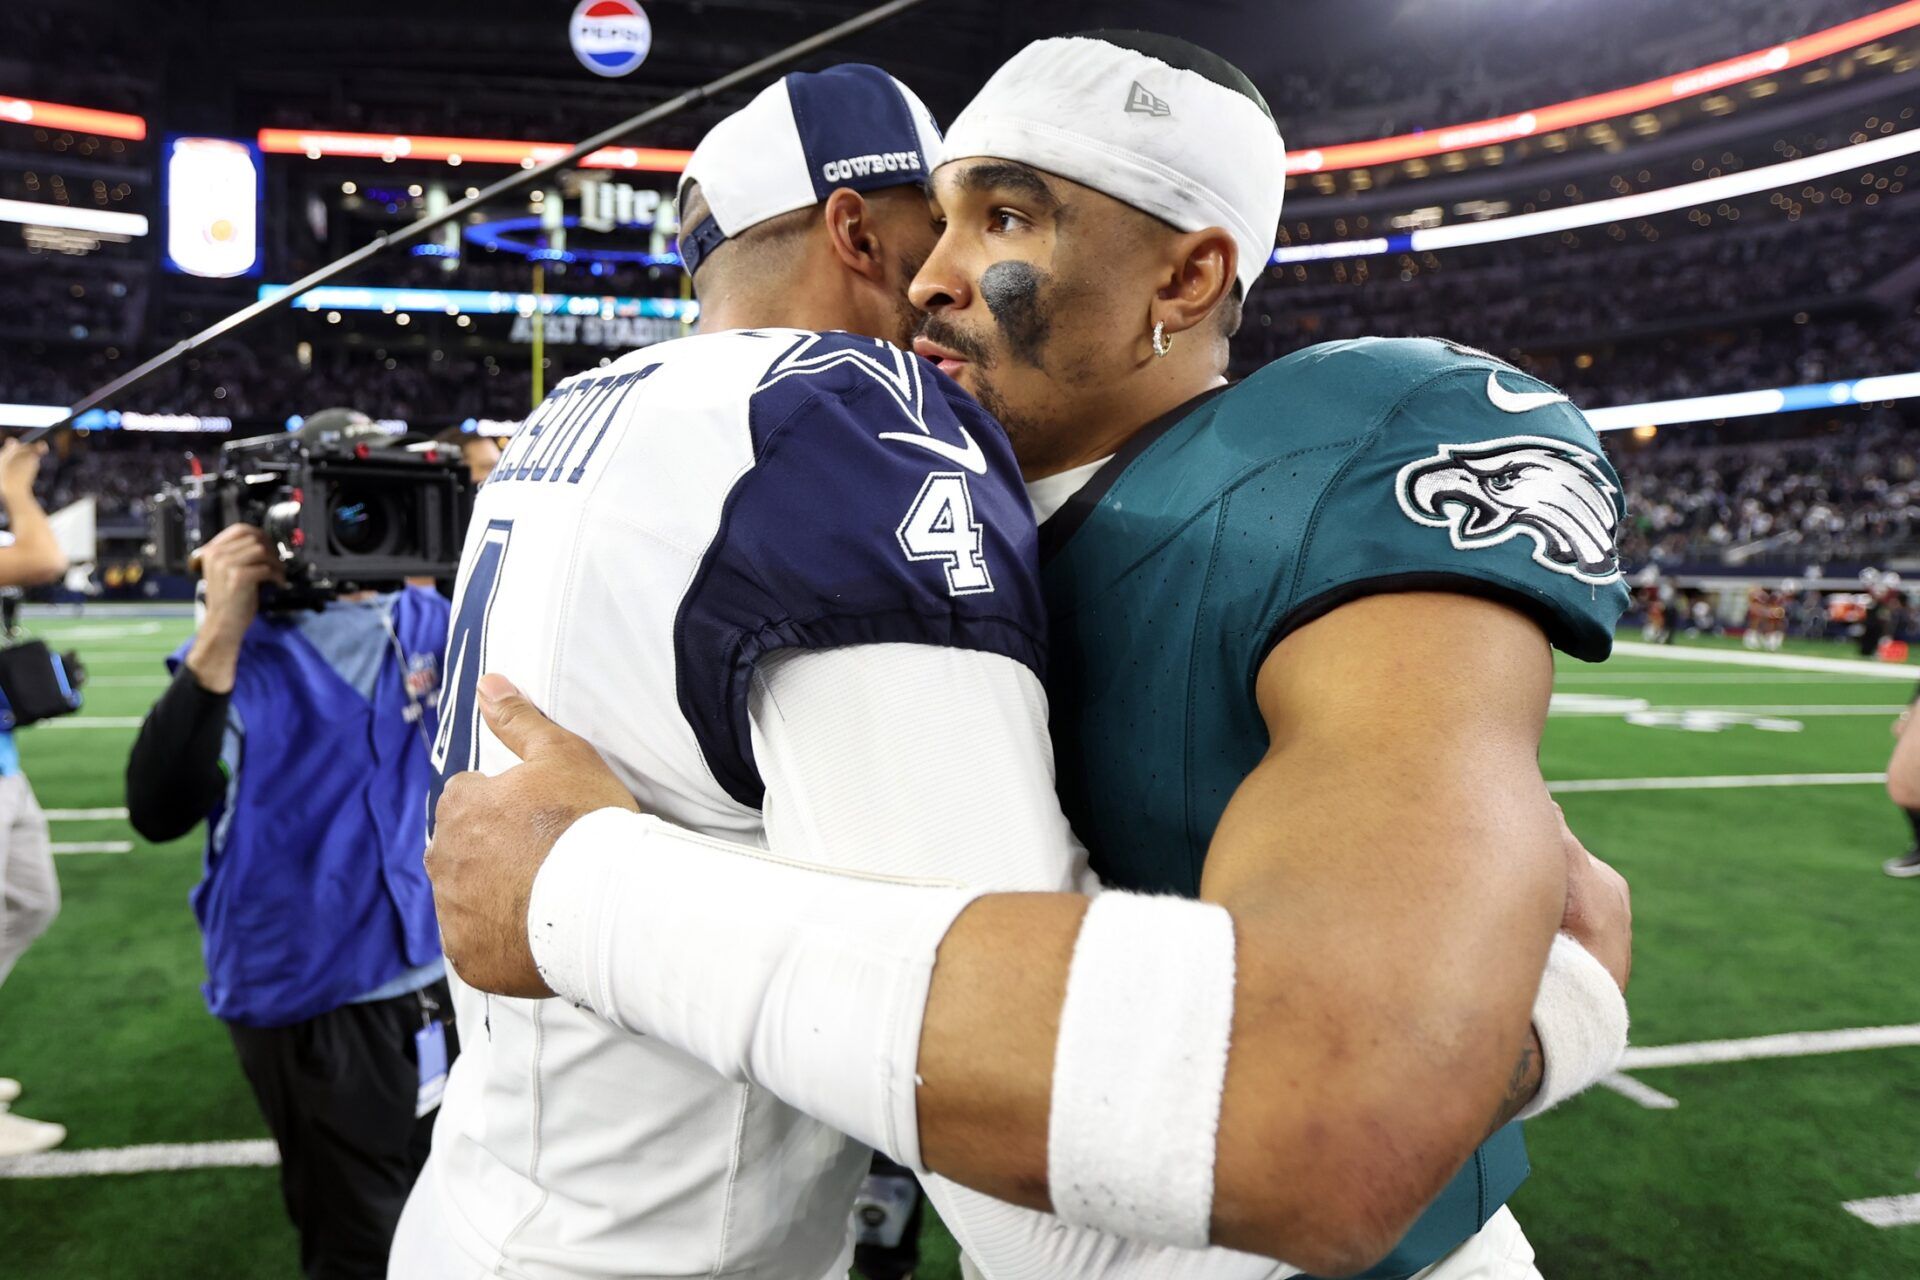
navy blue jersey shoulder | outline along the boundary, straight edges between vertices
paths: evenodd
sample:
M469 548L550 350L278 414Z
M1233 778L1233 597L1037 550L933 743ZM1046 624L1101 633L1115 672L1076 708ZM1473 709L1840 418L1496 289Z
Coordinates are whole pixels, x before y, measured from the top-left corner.
M751 754L748 697L753 662L780 649L824 649L856 644L915 643L986 651L1013 658L1044 676L1044 613L1038 582L1036 530L1017 465L1003 431L972 399L925 361L877 340L838 333L796 335L753 392L748 413L755 461L728 496L722 521L675 619L678 700L717 779L736 800L758 808L764 789Z

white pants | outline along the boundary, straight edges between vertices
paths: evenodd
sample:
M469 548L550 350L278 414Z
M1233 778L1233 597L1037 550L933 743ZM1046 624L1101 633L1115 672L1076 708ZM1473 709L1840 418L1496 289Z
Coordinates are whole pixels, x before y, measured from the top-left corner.
M1534 1264L1534 1251L1510 1209L1503 1206L1478 1233L1431 1267L1418 1274L1415 1280L1543 1280Z
M1543 1280L1534 1263L1534 1252L1510 1209L1502 1207L1479 1232L1438 1262L1417 1274L1414 1280ZM986 1280L968 1257L961 1258L964 1280ZM1291 1268L1281 1268L1287 1275L1295 1274Z
M48 824L24 774L16 773L0 778L0 984L30 944L42 935L59 911L60 894L51 853Z
M403 1209L388 1262L387 1280L491 1280L522 1274L501 1260L492 1265L477 1260L460 1237L459 1229L452 1225L452 1210L441 1201L438 1187L427 1180L434 1174L430 1167L416 1184ZM819 1280L853 1280L848 1271L850 1256L844 1256L840 1263ZM636 1260L636 1268L645 1264ZM847 1255L853 1251L849 1242Z

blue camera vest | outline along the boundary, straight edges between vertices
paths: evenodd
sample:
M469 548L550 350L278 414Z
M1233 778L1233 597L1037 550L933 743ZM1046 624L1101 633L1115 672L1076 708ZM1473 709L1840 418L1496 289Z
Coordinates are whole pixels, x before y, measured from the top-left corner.
M448 602L430 590L411 588L366 602L335 602L319 613L258 618L244 636L220 759L229 783L221 803L209 814L203 879L190 896L201 929L208 979L203 989L209 1011L221 1019L258 1028L292 1024L345 1005L440 957L437 925L423 861L430 762L449 612ZM191 646L190 641L167 659L176 672Z

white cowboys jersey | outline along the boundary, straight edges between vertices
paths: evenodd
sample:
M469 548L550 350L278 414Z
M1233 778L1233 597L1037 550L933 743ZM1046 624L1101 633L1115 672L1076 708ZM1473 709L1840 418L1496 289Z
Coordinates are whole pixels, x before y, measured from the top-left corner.
M746 714L752 663L775 650L905 641L985 650L1040 669L1043 633L1032 518L1013 457L999 426L933 367L883 342L772 329L697 336L645 349L565 383L529 418L479 496L463 556L435 757L441 780L467 768L496 773L516 762L479 720L473 685L483 672L502 672L557 722L591 740L647 810L707 834L761 841L760 783ZM866 1150L755 1088L562 1002L486 998L454 982L462 1044L409 1220L425 1213L478 1274L518 1277L757 1277L763 1280L820 1280L845 1257L848 1207L869 1162Z

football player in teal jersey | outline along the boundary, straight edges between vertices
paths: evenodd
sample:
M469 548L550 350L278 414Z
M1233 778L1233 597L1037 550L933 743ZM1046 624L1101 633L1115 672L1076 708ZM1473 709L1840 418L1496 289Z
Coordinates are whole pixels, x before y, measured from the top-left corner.
M935 934L914 1054L874 1078L909 1081L917 1147L893 1154L1014 1203L1052 1208L1068 1221L1177 1245L1209 1240L1331 1272L1437 1276L1496 1215L1527 1170L1514 1116L1587 1085L1618 1055L1628 954L1624 883L1567 842L1536 762L1557 648L1588 661L1605 657L1626 596L1614 550L1620 487L1589 425L1561 394L1489 356L1440 341L1365 340L1304 349L1229 387L1227 346L1271 249L1285 164L1268 109L1247 79L1221 59L1175 40L1108 33L1035 44L1002 70L955 125L931 191L944 235L912 289L928 318L916 348L1000 417L1016 446L1039 515L1053 649L1048 684L1062 803L1112 894L986 895ZM1219 975L1191 960L1178 903L1149 893L1201 899L1232 919L1230 1036L1222 1032L1203 1193L1168 1214L1141 1198L1127 1151L1098 1149L1063 1106L1103 1052L1116 1096L1177 1100L1181 1089L1134 1079L1157 1045L1213 1042L1160 1005L1170 989L1203 1006ZM764 1042L813 1022L807 1003L863 999L844 967L832 992L782 970L780 1027L755 1027L754 1078L882 1146L868 1080L807 1078L815 1053L768 1051ZM733 918L701 917L714 983L770 986L762 969L792 961L743 873L732 884ZM740 1001L674 995L675 1010L642 1008L644 981L615 994L626 952L570 998L705 1057L726 1037L683 1021ZM1588 944L1579 1013L1618 1034L1560 1061L1538 996L1564 929ZM546 991L512 917L529 888L509 882L498 937L448 949L464 976L512 995ZM573 753L562 768L494 780L489 854L522 838L501 815L526 810L551 832L586 761ZM1130 946L1153 960L1130 991L1105 990L1093 919L1123 900L1138 904ZM646 884L595 909L632 950L671 932ZM1166 1187L1188 1193L1191 1150L1113 1122ZM866 886L859 902L807 897L805 915L859 936L888 894ZM1075 1008L1135 1014L1140 1038L1089 1050ZM1533 1275L1514 1227L1479 1275ZM783 910L805 892L785 868L755 868ZM1122 1171L1063 1166L1094 1151Z

